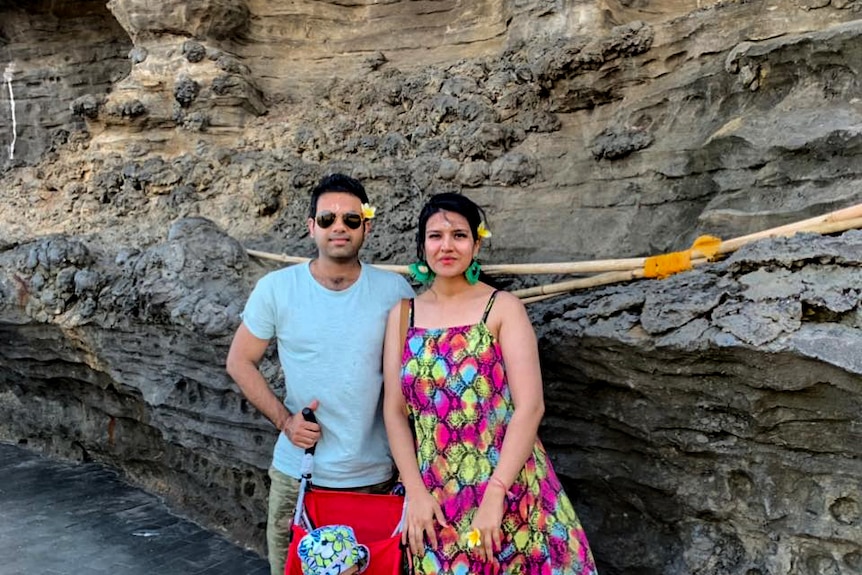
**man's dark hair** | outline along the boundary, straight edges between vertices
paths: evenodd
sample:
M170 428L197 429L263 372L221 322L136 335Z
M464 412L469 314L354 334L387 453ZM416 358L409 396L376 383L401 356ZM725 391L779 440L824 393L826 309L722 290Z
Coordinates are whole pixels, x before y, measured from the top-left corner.
M360 199L361 203L368 203L368 198L365 190L362 184L358 180L343 174L335 173L326 176L312 189L309 208L309 217L314 218L317 212L317 204L321 195L332 192L339 192L351 194Z

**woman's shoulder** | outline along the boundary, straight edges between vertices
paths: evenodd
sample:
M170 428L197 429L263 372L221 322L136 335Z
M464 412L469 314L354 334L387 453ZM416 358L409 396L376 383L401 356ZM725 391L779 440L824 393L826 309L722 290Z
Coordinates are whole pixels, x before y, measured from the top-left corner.
M516 296L507 291L491 288L491 291L494 295L494 306L498 305L507 308L524 308L523 302Z
M494 297L494 302L488 314L487 324L496 335L506 325L510 325L514 327L525 325L530 325L525 305L518 297L508 292L502 291L497 291Z

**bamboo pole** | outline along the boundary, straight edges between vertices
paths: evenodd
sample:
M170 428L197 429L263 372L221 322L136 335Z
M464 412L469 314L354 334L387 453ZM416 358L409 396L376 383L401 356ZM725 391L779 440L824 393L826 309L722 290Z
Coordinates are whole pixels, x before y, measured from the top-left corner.
M589 277L521 289L510 292L520 298L528 298L557 295L563 293L579 289L586 289L612 283L618 283L643 278L643 270L632 269L625 271L608 272Z
M807 232L823 234L835 233L853 229L862 228L862 216L853 219L843 220L827 221L822 218L815 218L732 239L722 243L722 248L727 245L726 249L719 249L719 253L726 254L737 250L743 246L758 240L773 237L789 237L801 232ZM631 269L629 272L615 272L600 274L587 278L555 283L512 291L513 295L523 298L525 303L539 301L579 289L583 289L644 278L643 269ZM709 261L703 257L691 260L692 267L700 266Z
M295 264L303 263L311 260L311 258L296 256L290 256L283 254L278 254L250 249L246 249L246 252L251 256L264 259L286 263Z
M530 298L540 296L552 296L579 289L586 289L615 283L619 283L644 278L643 268L624 271L602 273L589 277L515 290L510 293L520 298ZM702 265L708 261L704 258L700 258L691 262L692 266Z
M483 271L489 274L533 275L542 274L597 274L593 276L512 291L512 293L530 303L579 289L583 289L644 278L643 268L648 258L641 257L572 262L524 264L494 264L483 266ZM773 237L788 237L800 232L808 232L824 234L834 233L862 227L862 203L822 215L720 242L717 253L722 255L731 253L753 241ZM247 253L252 256L292 264L308 262L310 258L271 253L248 249ZM381 264L371 264L376 267L404 275L409 273L407 265ZM708 261L695 248L691 264L694 268Z
M625 258L621 259L614 259L574 262L519 264L490 264L482 266L482 271L491 275L523 275L556 274L564 275L597 273L612 271L622 271L644 266L646 258ZM311 258L266 252L250 249L246 249L247 253L254 257L291 264L306 263ZM409 274L407 265L383 264L371 264L376 267L404 275Z
M297 256L291 256L283 254L277 254L249 249L245 251L251 256L259 258L291 264L298 264L308 262L312 258ZM386 264L370 264L377 268L405 275L409 274L408 266L404 265Z
M554 293L534 296L522 298L520 298L521 302L526 305L532 303L534 303L548 299L562 295L568 292L562 292L558 293Z
M599 273L617 271L623 271L641 267L645 264L646 258L628 258L570 262L522 264L491 264L482 266L482 270L490 275L524 275L555 274L566 275Z
M814 232L823 234L839 232L861 227L859 223L862 219L862 204L821 216L773 228L724 241L719 248L719 253L729 253L753 241L770 237L788 237L800 232Z
M800 231L811 231L821 233L831 233L862 227L858 224L848 224L862 217L862 203L819 216L739 237L722 242L718 250L719 254L729 253L754 240L770 237L788 236ZM609 259L577 262L483 265L482 270L489 274L535 275L540 274L557 274L561 275L599 273L643 268L648 257ZM693 255L705 256L694 249Z

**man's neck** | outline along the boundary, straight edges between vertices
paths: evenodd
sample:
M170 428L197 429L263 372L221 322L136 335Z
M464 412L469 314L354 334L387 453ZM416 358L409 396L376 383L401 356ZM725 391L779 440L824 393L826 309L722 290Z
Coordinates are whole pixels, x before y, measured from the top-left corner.
M331 290L338 291L346 289L356 282L361 272L361 263L357 260L353 260L345 262L338 262L319 258L311 261L310 266L311 273L315 280L324 287Z

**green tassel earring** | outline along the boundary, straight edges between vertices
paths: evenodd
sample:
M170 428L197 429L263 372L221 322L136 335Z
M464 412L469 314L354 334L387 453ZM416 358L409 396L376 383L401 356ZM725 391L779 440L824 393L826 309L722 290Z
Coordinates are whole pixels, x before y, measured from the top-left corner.
M420 260L420 261L410 264L408 268L411 277L416 281L424 285L428 285L433 282L436 275L424 261Z
M481 269L479 262L474 258L471 263L465 271L464 274L467 281L470 285L475 285L479 280Z

